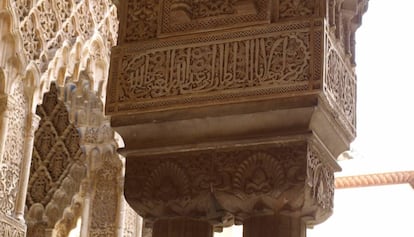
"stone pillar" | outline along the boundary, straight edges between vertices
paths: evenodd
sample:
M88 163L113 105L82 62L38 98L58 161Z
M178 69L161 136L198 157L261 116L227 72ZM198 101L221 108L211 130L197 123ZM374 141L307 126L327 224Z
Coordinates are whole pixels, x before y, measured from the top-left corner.
M37 128L39 124L40 118L37 114L32 114L28 116L26 129L24 149L23 153L24 153L22 162L21 167L19 183L19 192L17 197L15 213L16 217L24 223L24 212L26 201L27 192L30 173L30 168L32 156L34 140L34 135Z
M280 215L266 215L262 216L254 216L249 218L244 221L243 226L243 237L306 237L306 225L304 221L299 217L292 217Z
M341 153L349 149L350 142L355 138L356 90L355 70L349 56L354 53L350 41L367 7L367 0L297 1L282 0L210 1L158 1L126 0L119 4L120 26L117 46L112 49L110 74L105 111L111 116L111 125L122 137L126 145L122 154L126 157L125 196L131 207L141 215L157 235L175 236L175 228L184 230L189 219L212 225L215 231L235 223L246 225L245 237L278 236L302 237L306 226L321 223L331 215L334 190L334 172L340 170L335 160Z
M153 228L153 237L213 237L213 228L211 224L206 221L197 220L186 218L178 218L176 219L162 219L155 222Z

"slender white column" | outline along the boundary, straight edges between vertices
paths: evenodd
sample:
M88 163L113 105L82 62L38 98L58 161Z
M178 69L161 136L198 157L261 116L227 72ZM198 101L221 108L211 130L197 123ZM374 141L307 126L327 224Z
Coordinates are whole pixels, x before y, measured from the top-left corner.
M40 118L37 114L32 114L28 116L26 127L25 138L24 151L23 158L20 171L19 188L16 204L15 214L16 218L24 222L24 211L27 193L28 184L30 175L30 169L33 149L34 141L34 134L37 129L39 124Z

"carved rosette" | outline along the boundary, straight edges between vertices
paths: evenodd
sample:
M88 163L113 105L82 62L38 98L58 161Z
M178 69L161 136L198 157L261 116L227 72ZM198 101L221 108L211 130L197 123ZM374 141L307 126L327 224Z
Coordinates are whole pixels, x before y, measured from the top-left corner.
M126 168L126 177L125 192L127 200L136 211L145 218L147 223L155 220L176 217L190 217L208 221L216 227L226 226L234 222L240 224L249 216L282 213L305 217L310 221L320 218L322 213L330 213L332 208L333 189L333 170L327 167L319 158L306 140L298 140L294 142L284 142L234 148L219 149L190 152L179 152L162 155L152 155L129 158ZM144 187L136 190L137 186ZM311 195L307 194L309 188Z

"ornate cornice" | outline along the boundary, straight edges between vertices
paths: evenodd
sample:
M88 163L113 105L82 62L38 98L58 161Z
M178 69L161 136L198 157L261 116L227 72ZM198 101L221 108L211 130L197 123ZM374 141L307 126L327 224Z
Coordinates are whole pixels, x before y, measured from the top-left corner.
M414 189L414 171L399 171L397 172L380 173L374 174L359 175L353 176L339 177L335 179L335 187L338 189L348 188L367 187L372 186L389 185L409 183Z

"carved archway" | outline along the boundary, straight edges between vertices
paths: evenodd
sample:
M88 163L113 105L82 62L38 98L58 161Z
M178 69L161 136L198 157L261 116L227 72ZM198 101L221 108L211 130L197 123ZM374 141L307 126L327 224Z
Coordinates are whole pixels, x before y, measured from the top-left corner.
M28 182L31 152L33 147L34 132L37 118L35 112L37 105L43 102L43 95L52 89L51 83L56 81L56 89L60 92L58 96L68 109L70 119L80 133L80 145L84 152L88 165L87 172L94 172L99 169L101 164L90 162L90 149L100 147L100 157L108 150L112 151L111 159L116 159L115 163L122 164L116 152L117 145L113 132L109 133L110 137L102 136L102 131L110 129L108 119L103 116L102 102L105 98L106 85L110 48L116 44L118 26L116 6L110 0L100 1L96 0L64 1L40 0L5 0L0 3L0 22L1 46L7 48L7 52L3 50L0 60L0 68L3 76L0 99L1 111L1 127L4 132L0 137L0 147L1 153L5 153L3 148L7 139L15 129L6 129L12 121L3 118L14 111L10 110L11 92L15 91L19 95L23 95L26 100L25 115L24 121L25 133L19 135L19 139L25 141L25 159L19 165L20 171L18 183L18 196L14 198L18 209L9 211L11 218L18 217L23 214L26 186ZM87 180L84 186L88 186L86 195L82 190L74 190L78 194L69 198L73 200L72 204L59 207L59 213L64 209L62 214L45 220L61 218L56 226L67 225L68 218L74 213L80 200L87 199L92 203L95 193L89 189L95 185L93 181ZM128 213L136 219L136 213L125 211L125 204L120 196L117 205L118 216L114 225L117 229L117 235L128 231L123 223L128 219ZM45 221L43 217L47 216L52 217L54 212L53 205L40 205L32 203L31 211L26 216L31 219ZM8 225L9 232L24 235L24 227L13 223ZM57 203L64 193L57 188L49 203ZM24 81L25 88L18 91L11 87L16 79ZM56 153L56 149L67 150L64 140L51 149ZM82 207L82 218L87 219L92 211ZM83 231L89 231L90 221L82 221ZM78 120L83 111L90 111L84 120ZM65 176L62 181L61 187L70 183ZM122 177L122 170L116 165L120 180ZM92 137L91 131L97 131L98 137ZM59 180L59 171L51 179ZM48 172L44 168L32 172ZM55 130L65 130L64 126L58 128L54 125ZM110 147L105 150L101 147L104 143ZM97 119L92 122L91 117ZM4 220L0 217L0 224ZM117 186L122 182L117 181ZM89 103L93 98L94 102ZM65 134L61 134L65 139Z

